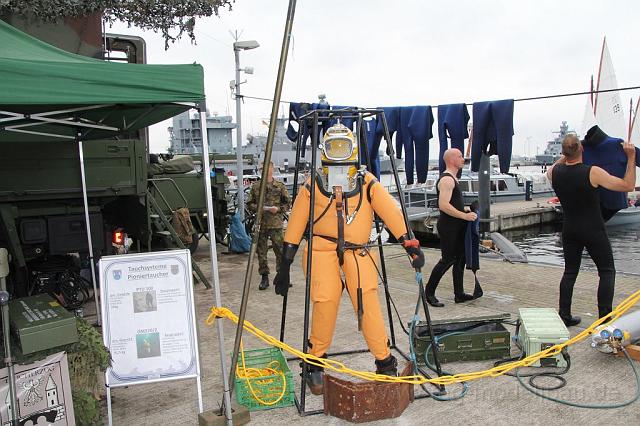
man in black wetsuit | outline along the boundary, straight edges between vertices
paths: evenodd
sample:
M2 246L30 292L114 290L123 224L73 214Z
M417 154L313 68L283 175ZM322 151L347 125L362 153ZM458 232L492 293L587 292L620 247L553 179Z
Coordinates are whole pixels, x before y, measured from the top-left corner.
M586 248L597 267L599 278L599 283L597 296L599 317L607 316L612 310L615 280L615 269L611 246L606 231L600 207L600 201L597 189L600 185L612 191L627 192L634 190L635 180L635 149L632 143L623 142L623 149L627 157L626 173L622 179L611 175L600 167L585 165L582 161L583 148L576 135L570 134L565 137L562 143L562 157L546 172L562 205L563 213L562 243L565 262L564 273L560 283L559 314L566 326L573 326L580 323L580 317L570 315L573 288L579 271L583 249Z
M453 266L453 271L452 269L455 303L461 303L473 299L473 296L464 292L463 281L465 262L465 234L468 221L474 221L477 217L476 213L468 211L465 208L461 191L456 177L464 165L464 158L460 150L452 148L445 151L443 158L446 168L436 185L440 214L437 224L438 233L440 237L441 253L441 259L434 267L425 288L427 301L431 306L438 307L445 306L435 296L435 291L440 280L449 268Z

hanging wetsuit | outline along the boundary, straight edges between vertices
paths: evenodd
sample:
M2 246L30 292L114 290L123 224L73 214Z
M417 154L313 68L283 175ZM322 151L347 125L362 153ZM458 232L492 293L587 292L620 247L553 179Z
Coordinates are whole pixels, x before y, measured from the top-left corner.
M468 221L465 233L465 257L466 269L473 271L475 283L473 297L476 298L482 297L483 293L477 274L477 270L479 270L479 250L480 240L479 225L480 219L479 214L474 221ZM471 211L477 212L478 208L478 201L474 201L471 206Z
M366 135L367 151L369 158L369 164L363 163L363 164L367 165L371 172L376 178L380 179L380 168L379 147L379 143L377 149L374 149L374 145L376 140L377 126L377 116L368 120L364 120L363 126L365 135Z
M452 269L454 293L456 300L462 300L464 293L463 281L465 262L465 235L467 227L467 221L449 215L440 210L440 215L438 219L437 226L438 235L440 236L441 258L438 263L434 266L425 289L428 296L435 296L435 291L443 275L453 266L453 271ZM450 203L456 210L464 212L464 203L461 191L457 180L448 172L444 172L436 184L438 198L440 193L439 184L442 179L453 179L455 183L451 196Z
M308 135L307 127L305 122L300 122L299 119L302 116L310 109L310 104L306 103L290 103L289 108L289 117L288 119L289 123L287 129L286 134L289 140L293 142L297 142L299 133L302 133L303 138L309 137L303 135ZM293 126L293 122L298 123L298 131Z
M590 172L591 166L580 163L574 165L556 164L552 171L552 186L561 203L563 212L562 244L565 263L564 273L560 282L559 313L563 319L571 317L571 305L573 288L580 268L583 250L585 247L597 267L599 278L597 297L600 318L612 311L615 280L615 269L611 246L608 238L600 208L600 200L597 188L593 187L590 180Z
M479 170L481 156L483 152L488 155L498 154L501 173L508 173L510 164L512 149L512 142L514 131L513 124L514 100L499 100L501 101L479 102L473 104L473 142L471 150L471 170L475 172Z
M345 126L351 130L353 130L353 124L357 121L356 119L352 117L346 118L340 117L340 122ZM348 106L342 106L332 105L330 110L335 110L354 109L358 107ZM337 118L332 118L329 122L329 127L335 125L337 122Z
M297 142L299 134L301 133L300 139L301 147L301 157L305 157L306 151L307 139L310 137L313 130L312 124L306 120L300 121L300 117L313 110L326 110L330 109L330 105L326 103L315 103L311 104L307 103L290 103L289 120L289 124L286 133L287 137L293 142ZM329 126L328 120L318 122L318 142L320 139L322 134ZM299 127L298 131L292 126L292 122L298 123Z
M445 151L450 148L458 148L464 156L464 140L469 137L468 130L469 115L467 107L464 103L456 104L438 105L438 131L440 148L439 157L439 169L442 174L446 168L443 158ZM448 136L452 140L449 147Z
M391 143L394 133L398 130L400 121L400 107L384 107L382 108L387 123L389 135L389 139L388 143ZM378 117L377 121L376 134L372 144L370 147L370 156L374 151L377 157L381 141L384 136L384 126L381 117ZM379 169L371 172L379 178ZM391 161L393 161L392 157Z
M414 160L418 183L422 183L426 182L428 169L429 149L428 143L432 136L433 113L430 106L415 106L413 107L400 107L400 118L398 131L396 135L396 157L401 159L403 147L405 152L405 164L406 184L414 184Z
M622 148L623 139L621 139L609 136L596 125L588 131L582 144L584 149L583 154L583 160L585 164L599 166L612 175L621 178L625 175L627 163L627 157ZM598 189L603 217L606 222L618 211L628 207L627 193L623 192L612 191L600 186ZM640 149L636 148L636 166L640 167Z

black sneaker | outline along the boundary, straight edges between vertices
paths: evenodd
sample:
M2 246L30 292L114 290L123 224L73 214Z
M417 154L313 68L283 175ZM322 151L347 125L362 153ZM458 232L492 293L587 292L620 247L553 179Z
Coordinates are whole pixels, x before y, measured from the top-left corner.
M259 290L266 290L269 286L269 279L267 274L263 274L265 275L262 275L262 279L259 285Z

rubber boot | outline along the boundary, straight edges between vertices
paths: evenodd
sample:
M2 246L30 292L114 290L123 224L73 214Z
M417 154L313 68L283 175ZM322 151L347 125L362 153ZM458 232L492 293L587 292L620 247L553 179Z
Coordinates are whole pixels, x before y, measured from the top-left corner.
M390 376L398 376L397 365L397 359L393 355L389 355L388 357L382 360L375 360L376 370L376 374L380 374Z
M565 325L565 326L569 327L574 326L580 324L581 320L582 319L578 316L572 316L570 311L562 311L562 309L559 313L560 318L561 318Z
M259 285L259 290L266 290L269 286L269 279L268 274L263 274L262 277L262 279Z
M323 387L324 383L324 368L314 365L308 364L306 382L312 394L317 395L322 395L324 390ZM320 357L323 358L327 358L326 353ZM300 364L301 368L303 365L301 362Z

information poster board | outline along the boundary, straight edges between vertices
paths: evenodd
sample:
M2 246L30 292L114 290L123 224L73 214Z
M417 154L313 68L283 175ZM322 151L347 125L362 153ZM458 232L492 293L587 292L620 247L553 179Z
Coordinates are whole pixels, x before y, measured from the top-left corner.
M59 426L74 426L75 422L68 366L66 353L60 352L34 363L22 365L15 364L15 377L17 397L17 406L12 406L9 389L7 368L0 369L0 425L11 425L12 412L16 412L20 425L36 425L43 424Z
M112 364L106 372L106 382L109 387L114 387L176 379L199 378L199 361L197 335L196 331L190 254L188 250L172 250L161 252L107 256L102 258L99 263L104 344L110 349Z

